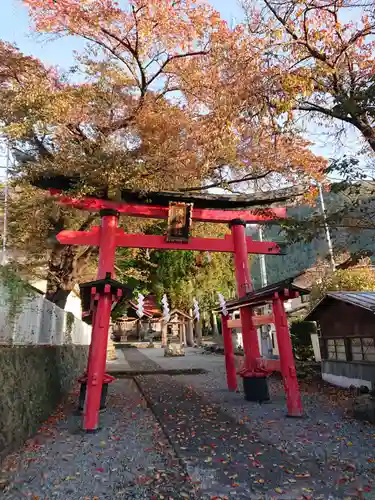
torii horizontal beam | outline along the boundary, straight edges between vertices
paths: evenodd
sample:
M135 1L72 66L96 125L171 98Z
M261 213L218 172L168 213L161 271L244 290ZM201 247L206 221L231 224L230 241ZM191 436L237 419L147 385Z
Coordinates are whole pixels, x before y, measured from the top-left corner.
M167 242L164 235L125 234L122 229L118 228L116 233L115 244L116 247L139 248L175 250L208 251L213 252L234 252L234 245L232 235L227 235L223 238L190 238L188 243ZM100 242L100 228L96 226L89 231L77 231L65 230L60 232L57 236L59 243L69 245L99 246ZM247 249L249 254L272 254L277 255L281 254L280 248L276 243L261 241L254 241L251 237L247 237Z
M274 318L273 314L269 314L271 315L253 315L252 319L253 321L254 326L258 326L257 327L274 323ZM230 320L230 318L227 322L228 324L228 328L242 328L241 320L239 319L234 319Z
M58 196L57 201L60 204L69 206L75 208L92 212L98 212L102 210L109 209L115 210L123 215L146 218L163 219L168 219L168 207L156 205L146 205L131 203L118 202L93 198L86 198L78 199L66 196ZM241 219L247 223L257 223L275 220L286 217L286 207L277 207L275 208L270 208L247 210L217 210L197 208L193 208L192 215L193 220L201 222L228 223L235 219Z

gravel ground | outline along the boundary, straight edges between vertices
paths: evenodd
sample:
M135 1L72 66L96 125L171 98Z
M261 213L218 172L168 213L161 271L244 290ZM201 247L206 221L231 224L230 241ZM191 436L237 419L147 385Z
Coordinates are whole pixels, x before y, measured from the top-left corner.
M242 395L226 391L224 365L216 362L205 361L209 373L200 375L140 377L139 383L178 452L186 461L190 475L203 477L203 491L212 494L229 494L229 478L234 478L234 486L231 491L241 498L278 498L292 499L297 498L375 498L373 487L375 455L375 427L345 417L345 399L348 393L325 385L317 387L313 384L301 383L305 413L304 419L288 419L286 413L281 380L270 379L271 404L261 405L245 402ZM135 367L137 361L150 367L156 363L140 351L125 354L132 357L128 362ZM212 461L205 462L212 443L212 436L216 436L214 443L221 441L220 446L213 449ZM211 480L217 481L217 488L207 487L208 469L212 471ZM225 460L229 448L231 459ZM205 469L201 469L203 461Z
M244 401L241 393L230 393L226 390L224 360L221 356L190 354L191 358L158 361L159 353L126 348L124 352L131 369L153 370L176 364L183 369L186 363L207 369L208 374L171 376L154 374L136 377L135 381L124 379L111 384L108 409L101 417L103 429L94 435L86 435L79 430L80 418L71 416L75 406L68 404L48 420L20 452L9 457L3 465L2 476L10 482L6 490L0 491L0 498L6 500L30 498L34 500L53 499L83 500L128 499L179 499L204 500L240 498L257 499L375 499L373 488L375 427L346 418L344 410L347 393L324 385L301 383L306 416L302 419L288 419L285 415L285 404L280 380L272 379L269 384L273 403L262 406Z
M95 434L86 435L79 430L80 418L71 416L74 407L70 405L59 409L19 453L9 456L3 466L2 477L10 482L8 488L0 493L0 499L11 500L30 498L34 500L55 499L89 500L122 499L181 498L179 492L192 490L193 486L187 480L185 472L152 413L148 408L134 381L126 379L111 384L108 406L108 410L101 415L102 430Z

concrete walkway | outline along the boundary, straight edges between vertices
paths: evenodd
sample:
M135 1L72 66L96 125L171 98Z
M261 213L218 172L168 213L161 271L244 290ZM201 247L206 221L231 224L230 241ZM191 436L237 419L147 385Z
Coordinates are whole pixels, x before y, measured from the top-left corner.
M375 454L375 427L345 418L345 392L322 385L301 384L306 415L304 419L293 420L285 417L285 404L280 380L274 379L270 384L272 403L262 406L244 401L242 393L230 393L226 390L224 360L223 356L201 354L195 349L188 349L185 358L164 358L162 349L124 349L116 361L129 371L145 371L149 374L119 380L111 385L107 411L101 415L102 430L96 435L86 435L79 430L80 418L72 415L78 396L74 393L70 403L59 410L20 451L7 459L0 474L8 485L0 497L9 500L28 498L39 499L97 500L108 499L187 499L198 500L239 498L244 499L354 499L375 498L373 489ZM198 375L160 375L160 370L192 369L205 369L206 373Z
M116 349L116 353L117 359L109 361L107 361L106 368L107 373L111 374L110 373L122 371L127 372L125 371L130 371L130 366L127 360L126 359L125 354L123 349Z

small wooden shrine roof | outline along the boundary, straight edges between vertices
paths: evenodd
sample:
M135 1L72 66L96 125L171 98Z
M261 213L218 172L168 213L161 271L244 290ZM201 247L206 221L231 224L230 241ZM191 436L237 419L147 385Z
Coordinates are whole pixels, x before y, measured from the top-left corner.
M267 286L249 293L244 297L231 300L226 302L226 306L229 312L247 306L255 306L260 307L270 302L277 292L281 298L288 300L288 295L292 292L296 292L300 295L305 295L310 293L310 291L295 284L294 281L299 275L297 275Z
M171 317L176 314L183 317L184 319L189 320L193 320L193 318L189 315L182 311L178 309L173 309L170 313L170 315Z
M267 192L260 191L244 195L239 195L207 194L187 192L149 192L141 191L121 190L119 194L122 202L126 203L149 204L163 206L168 206L170 202L176 202L193 203L195 208L210 209L242 209L250 207L270 207L282 204L289 200L302 195L307 190L301 186L296 186ZM78 187L80 181L79 177L68 177L61 175L47 177L45 176L35 179L31 184L42 189L52 189L65 192L72 191ZM108 187L92 187L96 190L89 196L100 199L109 200L113 199L109 194Z

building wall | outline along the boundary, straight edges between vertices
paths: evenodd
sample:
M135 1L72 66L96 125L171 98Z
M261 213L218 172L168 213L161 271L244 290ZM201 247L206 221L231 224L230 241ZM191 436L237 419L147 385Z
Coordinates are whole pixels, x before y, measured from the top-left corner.
M375 315L369 311L337 300L332 299L316 311L314 319L318 322L320 328L321 338L321 351L323 359L322 364L322 378L328 382L341 387L345 387L356 386L354 387L366 386L371 389L373 384L375 384L375 363L362 361L350 361L327 359L327 339L331 338L340 339L345 339L346 351L350 350L350 338L356 338L360 337L369 338L375 338ZM347 359L352 359L347 356Z
M35 292L30 292L22 297L11 297L7 288L4 284L0 283L0 345L60 345L71 344L88 346L91 341L91 327L76 317L61 309Z
M319 323L322 336L327 338L332 337L375 337L375 315L369 311L334 299L333 299L325 306L321 306L316 312L313 319Z
M323 360L322 363L322 379L328 382L341 387L348 387L352 386L359 387L362 385L372 388L372 384L375 384L375 365L370 363L345 362L341 361Z
M78 318L82 318L82 311L81 300L78 293L72 291L68 296L64 310L71 313ZM44 295L46 292L47 284L47 280L39 280L31 283L34 287L41 291Z

